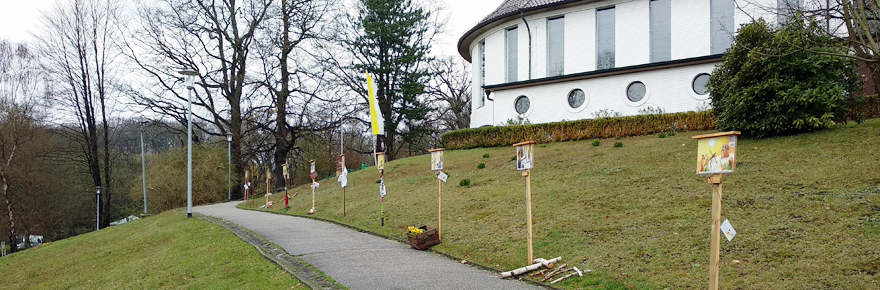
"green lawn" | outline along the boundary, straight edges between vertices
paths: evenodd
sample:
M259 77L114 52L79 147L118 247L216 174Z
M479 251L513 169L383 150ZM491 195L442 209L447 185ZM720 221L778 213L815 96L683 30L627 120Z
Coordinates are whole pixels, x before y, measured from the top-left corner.
M244 242L227 230L215 224L197 218L187 219L182 210L174 210L144 219L55 242L0 258L0 288L7 289L304 289L308 288L278 266L265 259L253 246Z
M695 175L697 142L689 137L709 132L685 132L669 137L648 136L602 140L600 146L591 146L591 140L537 145L532 176L535 257L563 257L566 264L594 271L591 276L560 283L563 288L620 289L708 288L708 276L711 188L705 177ZM721 286L725 289L877 289L880 270L880 123L880 118L859 125L851 124L815 133L757 140L740 138L736 173L724 178L723 219L729 219L739 233L732 242L721 241ZM446 168L451 178L443 186L442 243L433 249L501 270L508 270L526 265L525 184L512 159L514 147L446 151ZM342 191L334 179L323 180L317 194L317 216L402 240L409 225L437 225L437 183L429 167L429 155L396 160L385 165L388 195L385 201L386 226L380 226L378 172L372 167L349 175L346 216L342 217ZM310 188L302 186L289 211L273 210L303 216L311 205ZM242 205L251 208L264 204L265 198ZM471 179L470 187L459 187L460 179ZM272 196L277 207L284 204L279 195ZM613 143L622 142L624 146L616 149ZM486 163L485 169L477 169L479 163Z

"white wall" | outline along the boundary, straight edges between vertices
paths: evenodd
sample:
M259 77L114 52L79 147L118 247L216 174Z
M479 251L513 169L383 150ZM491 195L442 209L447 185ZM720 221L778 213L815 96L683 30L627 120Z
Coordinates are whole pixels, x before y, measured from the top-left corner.
M625 2L617 4L615 8L615 67L622 67L648 63L650 62L650 52L649 1L645 0L637 1Z
M711 39L710 36L710 0L673 0L671 3L671 58L672 60L696 57L710 54Z
M493 102L488 101L484 109L471 120L471 127L479 127L485 125L498 125L518 116L514 108L514 101L520 94L530 98L531 108L525 116L531 123L541 123L594 118L596 112L605 109L625 115L638 115L639 111L648 107L661 108L668 112L696 111L699 107L708 105L708 95L699 96L692 92L691 84L694 77L701 73L710 73L714 67L714 63L676 68L619 75L592 79L572 81L524 88L497 91L492 94ZM635 105L626 98L626 88L632 81L641 81L646 84L648 91L644 100ZM582 89L587 96L586 105L578 110L570 108L567 102L567 94L574 89Z
M596 64L596 43L595 16L596 10L592 8L578 11L575 11L565 14L565 28L564 32L565 44L564 50L565 54L564 74L570 74L580 72L595 70Z

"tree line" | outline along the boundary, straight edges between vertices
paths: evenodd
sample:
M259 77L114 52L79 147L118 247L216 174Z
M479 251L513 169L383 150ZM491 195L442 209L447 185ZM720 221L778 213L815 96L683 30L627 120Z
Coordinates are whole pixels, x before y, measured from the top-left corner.
M140 135L142 131L147 155L148 204L151 213L184 205L185 153L188 94L179 71L192 70L199 72L192 92L195 204L226 200L226 167L231 166L232 199L241 198L244 172L253 168L258 177L268 168L274 176L282 176L282 163L291 165L293 183L307 181L307 160L316 160L321 173L332 173L336 156L344 151L348 169L372 164L371 154L374 146L387 153L390 159L423 153L438 145L441 132L469 127L470 75L466 64L455 56L438 56L431 51L444 32L444 9L428 1L398 0L244 0L236 1L172 0L149 1L59 0L41 15L40 29L33 34L33 42L15 43L0 39L0 177L6 212L0 223L8 244L14 244L18 235L41 234L51 241L95 229L96 201L100 208L99 226L106 226L113 220L141 211ZM386 133L374 144L370 135L364 72L374 75ZM282 178L272 178L275 189L285 186ZM101 199L97 202L94 188L101 186ZM227 145L232 163L226 162Z

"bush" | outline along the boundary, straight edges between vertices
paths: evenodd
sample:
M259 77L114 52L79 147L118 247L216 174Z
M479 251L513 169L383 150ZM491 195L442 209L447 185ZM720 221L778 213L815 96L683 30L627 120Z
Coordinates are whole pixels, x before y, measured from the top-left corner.
M471 183L472 182L468 179L462 179L461 181L460 179L459 185L463 187L468 187Z
M675 132L669 132L668 131L667 136L671 137L676 135Z
M665 138L668 136L664 133L661 133L657 136L660 138Z
M600 146L601 142L599 140L595 140L591 142L592 146Z
M623 147L623 143L621 142L616 142L614 143L614 147L620 148L618 147Z
M478 169L484 169L486 166L486 164L484 163L479 163L477 166Z
M718 129L722 131L738 130L749 136L760 137L817 130L835 125L835 120L843 119L847 111L845 100L848 92L860 92L858 76L854 73L855 63L853 59L837 56L847 54L847 48L824 34L816 22L790 21L779 30L762 20L741 26L733 46L727 52L710 77L708 87L712 97L713 112L718 116Z
M491 156L487 153L486 153L482 155L482 158L488 158Z
M655 115L641 115L624 117L604 118L517 126L489 127L459 130L447 133L442 136L443 147L449 149L468 149L472 148L509 146L513 144L528 140L540 143L546 143L601 138L610 138L616 136L638 136L678 130L705 130L714 129L716 117L709 111L704 112L690 112Z

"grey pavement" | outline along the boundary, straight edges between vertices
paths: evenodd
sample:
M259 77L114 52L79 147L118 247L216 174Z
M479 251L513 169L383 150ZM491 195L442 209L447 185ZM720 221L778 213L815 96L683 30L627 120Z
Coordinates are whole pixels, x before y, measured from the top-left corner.
M414 250L407 245L350 229L331 223L298 217L239 209L235 207L239 201L212 205L195 207L193 211L201 214L218 218L235 223L256 233L318 269L341 284L352 289L544 289L539 287L514 280L500 279L497 273L483 270L468 266L431 252Z

